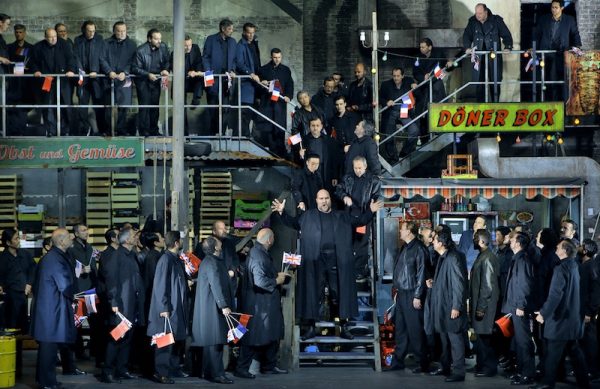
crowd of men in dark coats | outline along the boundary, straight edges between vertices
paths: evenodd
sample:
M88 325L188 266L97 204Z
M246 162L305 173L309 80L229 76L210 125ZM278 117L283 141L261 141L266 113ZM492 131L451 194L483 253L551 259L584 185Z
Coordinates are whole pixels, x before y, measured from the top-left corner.
M61 227L44 241L44 255L37 265L26 251L19 247L20 237L16 230L5 230L2 234L2 243L5 249L0 256L0 288L5 292L2 316L3 328L16 328L32 335L39 345L36 380L41 388L58 388L55 369L59 353L63 375L83 375L87 373L77 367L76 361L93 357L101 371L99 380L108 384L139 377L130 372L130 367L137 367L142 376L163 384L174 384L173 378L190 376L181 367L186 364L189 372L212 382L228 384L234 381L224 373L223 348L230 340L226 335L234 320L240 321L238 313L250 314L246 336L240 336L240 353L233 375L250 379L255 377L249 370L252 360L259 360L262 374L284 374L288 372L277 366L279 342L283 337L283 316L281 308L281 289L289 275L276 269L269 252L274 242L274 233L269 229L259 230L254 246L236 253L236 239L227 234L224 222L219 221L214 224L212 235L204 239L193 251L202 261L195 271L188 269L180 256L182 248L180 233L172 230L164 234L150 229L140 231L128 225L118 229L109 229L105 235L107 248L100 253L88 243L88 230L84 224L73 225L72 233ZM96 312L86 304L86 318L81 318L77 304L84 294L91 294L96 301ZM172 342L164 347L152 346L150 341L163 333L172 334ZM89 330L89 357L82 338L82 320L87 320ZM33 295L30 328L27 322L27 295ZM127 330L114 335L127 322ZM191 337L191 346L185 343Z
M571 370L579 387L590 387L590 382L599 378L597 330L596 322L600 307L600 269L597 256L598 246L591 238L580 242L576 239L577 223L568 219L562 220L560 235L546 227L534 236L521 225L512 231L507 227L496 227L494 241L486 226L485 218L479 217L475 224L478 229L465 231L461 242L468 240L477 253L473 262L467 263L467 249L455 246L450 228L445 225L421 228L413 221L402 222L400 230L401 248L393 265L394 317L396 346L389 370L404 369L407 352L412 352L420 364L412 372L446 376L445 382L456 382L465 380L465 356L471 352L468 340L473 340L476 363L472 370L476 377L491 377L496 375L500 366L512 385L527 385L531 388L553 388L557 380L564 380ZM508 318L510 325L500 328L498 324ZM439 367L433 368L432 361L439 357ZM437 356L437 346L441 346L441 355ZM469 327L472 331L470 339L466 334ZM536 351L540 361L536 367ZM570 364L564 364L568 354Z

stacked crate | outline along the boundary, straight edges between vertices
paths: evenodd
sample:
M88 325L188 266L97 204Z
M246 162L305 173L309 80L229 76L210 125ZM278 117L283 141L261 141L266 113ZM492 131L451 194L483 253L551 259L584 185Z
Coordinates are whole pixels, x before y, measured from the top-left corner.
M102 249L105 245L104 235L106 231L111 225L111 172L92 172L88 171L86 175L86 220L85 222L88 227L89 236L88 241L95 249Z
M112 225L120 226L125 223L140 224L140 210L141 188L140 172L133 173L112 173L111 197L112 219Z
M200 186L200 209L199 232L199 238L201 239L211 234L213 223L218 220L222 220L227 225L231 225L232 188L232 177L230 172L216 172L202 172Z
M12 174L14 175L0 175L0 230L13 228L17 228L17 207L22 198L22 181L20 175Z

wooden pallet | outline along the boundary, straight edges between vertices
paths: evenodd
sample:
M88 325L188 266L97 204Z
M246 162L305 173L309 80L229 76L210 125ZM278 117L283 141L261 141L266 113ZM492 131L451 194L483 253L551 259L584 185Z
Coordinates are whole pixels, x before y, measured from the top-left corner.
M87 171L86 176L86 225L94 230L106 230L111 224L110 204L111 198L111 172L93 172ZM104 241L103 235L102 231L102 241Z
M139 172L132 173L112 173L111 197L112 225L121 225L126 223L135 224L140 224L140 218L139 214L140 210L141 188L141 177Z
M0 175L0 229L17 228L17 206L22 200L22 180L21 175L15 174L10 175Z
M203 238L211 234L212 230L212 224L219 220L224 221L226 225L231 225L232 188L232 177L230 172L202 172L200 186L200 208L199 237Z

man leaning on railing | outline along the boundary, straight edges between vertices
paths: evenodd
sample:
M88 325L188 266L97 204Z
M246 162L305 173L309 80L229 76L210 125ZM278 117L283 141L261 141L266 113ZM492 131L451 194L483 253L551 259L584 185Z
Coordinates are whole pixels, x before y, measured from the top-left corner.
M52 28L45 29L45 39L35 44L33 50L31 61L31 70L36 78L45 77L40 79L35 87L41 105L57 105L56 92L57 85L60 81L60 88L61 104L72 105L72 93L71 84L65 79L58 80L58 77L48 75L60 75L64 74L68 77L75 77L76 65L71 47L64 39L58 39L56 31ZM50 107L41 109L44 122L44 129L47 136L53 136L57 135L57 109L54 107ZM66 128L66 109L61 109L61 120L64 123L63 127Z

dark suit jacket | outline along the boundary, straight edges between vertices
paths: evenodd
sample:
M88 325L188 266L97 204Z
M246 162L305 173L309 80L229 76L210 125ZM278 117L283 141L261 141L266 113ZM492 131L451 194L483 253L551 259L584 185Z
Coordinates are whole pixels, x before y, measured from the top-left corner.
M236 48L237 44L233 38L229 37L225 39L225 44L227 48L227 58L224 58L225 53L222 49L220 41L222 39L219 33L208 36L206 39L203 50L203 68L206 70L210 70L217 74L221 74L225 72L234 71L235 67ZM208 91L212 94L217 94L219 82L215 76L215 81L212 87ZM226 67L224 69L223 67L225 63Z
M544 50L554 49L560 51L569 50L572 46L581 47L582 43L575 19L569 15L563 13L559 22L558 29L556 33L560 38L553 45L552 38L552 28L553 20L552 15L545 15L541 17L535 30L534 38L537 42L537 49Z
M61 73L61 74L70 71L77 73L76 62L70 44L59 38L53 48L44 40L37 43L34 46L30 63L31 72L34 73L38 71L44 74ZM55 56L50 55L52 50L55 50Z
M540 313L544 319L544 338L554 340L572 340L579 339L583 334L583 321L580 312L580 277L577 263L573 258L562 260L560 264L555 267L550 287L548 298L541 308Z

